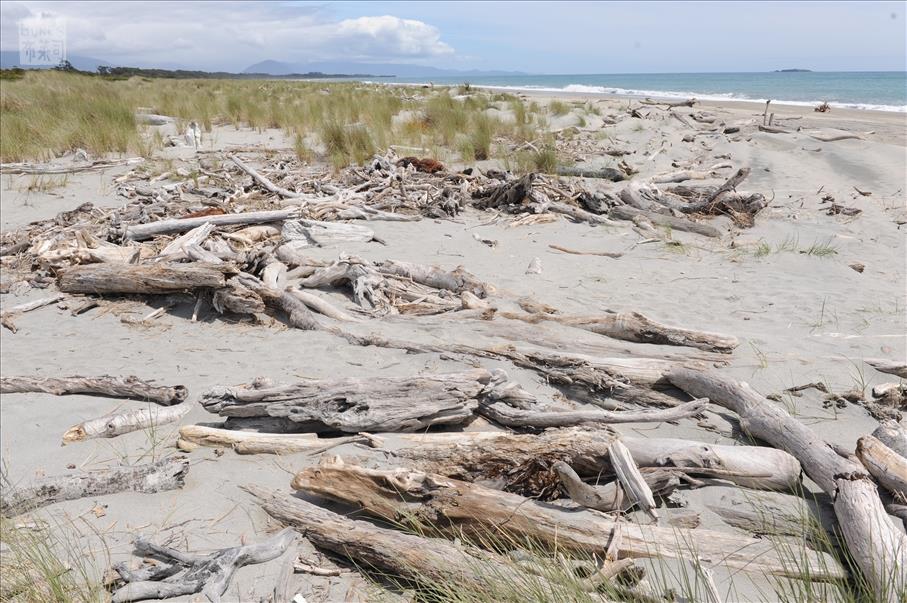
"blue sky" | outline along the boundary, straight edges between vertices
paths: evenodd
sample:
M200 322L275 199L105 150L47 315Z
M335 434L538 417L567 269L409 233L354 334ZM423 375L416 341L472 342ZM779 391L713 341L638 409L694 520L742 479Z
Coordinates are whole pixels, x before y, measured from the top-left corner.
M317 2L196 3L2 2L2 49L17 49L16 20L45 11L63 16L67 20L69 53L140 66L179 66L237 71L259 61L268 59L301 63L312 60L415 63L442 67L517 70L534 73L622 73L726 71L766 71L789 66L822 70L904 70L907 59L907 27L904 2L742 2L708 3L614 2Z

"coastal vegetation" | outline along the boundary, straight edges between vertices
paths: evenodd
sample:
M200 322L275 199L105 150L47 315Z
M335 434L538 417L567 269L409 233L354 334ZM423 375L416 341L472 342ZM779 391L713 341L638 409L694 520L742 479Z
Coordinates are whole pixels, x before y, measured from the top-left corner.
M320 154L337 168L364 161L376 151L394 145L432 150L443 160L511 159L512 165L553 172L558 164L551 143L529 154L512 151L516 145L538 139L536 133L548 127L543 108L537 102L527 103L515 95L483 92L470 87L446 88L393 87L375 84L275 80L116 78L94 76L58 70L9 73L0 95L0 159L5 162L49 159L81 148L93 155L135 153L148 157L164 142L135 116L139 113L173 117L178 131L194 120L206 134L219 124L241 128L282 130L291 139L299 157L311 159ZM570 111L570 106L555 101L546 110L557 117Z

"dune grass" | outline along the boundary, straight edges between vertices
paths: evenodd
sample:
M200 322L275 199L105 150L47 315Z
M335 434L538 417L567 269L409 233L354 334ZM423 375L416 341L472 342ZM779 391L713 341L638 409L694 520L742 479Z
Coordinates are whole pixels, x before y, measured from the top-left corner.
M107 599L97 567L90 554L86 554L78 543L74 525L53 525L42 520L23 523L13 519L0 518L0 565L2 572L0 583L0 601L7 603L30 603L35 602L80 603L99 602Z
M29 73L20 79L5 82L0 89L0 157L5 161L17 161L29 159L46 159L63 152L81 148L93 153L123 152L138 149L139 137L133 112L124 90L118 83L89 77L53 72Z
M449 160L458 154L465 161L488 159L510 151L495 142L503 138L516 144L539 140L548 127L538 103L527 104L514 95L442 88L427 90L356 83L335 83L270 80L175 80L138 77L116 80L82 74L28 71L18 78L5 80L0 97L2 136L0 143L0 161L45 161L80 148L95 156L130 153L149 156L165 143L159 129L136 124L135 112L149 112L174 117L177 131L182 131L190 121L196 121L207 134L218 124L242 128L283 130L300 160L310 161L320 154L337 168L365 161L372 154L393 144L429 149ZM553 169L553 149L546 148L534 157L524 157L516 163L546 171Z

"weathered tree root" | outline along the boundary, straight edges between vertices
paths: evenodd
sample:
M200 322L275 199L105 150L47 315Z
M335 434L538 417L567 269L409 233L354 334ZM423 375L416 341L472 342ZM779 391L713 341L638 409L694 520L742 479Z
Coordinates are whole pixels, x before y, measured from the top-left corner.
M126 583L112 594L112 603L122 603L152 599L164 599L202 592L211 602L221 602L221 596L227 589L235 571L243 566L264 563L282 555L296 539L296 532L291 528L286 528L267 540L258 544L227 548L208 554L185 553L152 543L142 537L137 538L134 544L136 556L157 558L165 563L134 571L127 568L127 564L121 563L113 567Z

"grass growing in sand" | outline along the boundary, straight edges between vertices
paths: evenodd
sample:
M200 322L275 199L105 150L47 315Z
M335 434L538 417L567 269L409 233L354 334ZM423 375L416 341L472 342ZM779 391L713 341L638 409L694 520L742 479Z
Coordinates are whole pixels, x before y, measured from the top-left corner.
M77 540L75 525L52 524L41 521L25 521L0 517L0 533L2 576L0 580L0 601L7 603L28 603L39 602L80 603L99 602L107 599L107 594L102 585L102 580L90 555L83 551Z
M493 94L463 87L455 97L447 87L428 90L363 84L256 80L174 80L134 77L124 80L53 71L24 73L21 77L5 81L0 94L0 160L5 161L43 161L80 148L95 156L130 153L148 156L165 144L159 129L136 123L136 112L156 113L173 117L179 133L193 120L209 135L215 125L232 125L238 128L282 129L290 139L299 160L310 161L320 154L337 168L365 161L376 151L394 145L440 150L445 161L458 157L467 161L509 156L514 145L538 140L548 126L537 103L527 104L510 94ZM514 159L517 165L550 171L556 163L552 145L546 144L533 155ZM547 108L555 114L571 109L564 103Z

